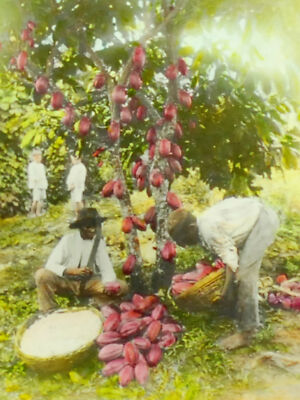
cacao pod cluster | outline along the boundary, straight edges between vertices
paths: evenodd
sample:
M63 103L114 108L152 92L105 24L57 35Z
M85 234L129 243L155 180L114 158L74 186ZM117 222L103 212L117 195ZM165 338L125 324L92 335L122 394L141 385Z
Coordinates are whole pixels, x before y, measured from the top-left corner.
M199 261L193 270L184 274L178 274L174 275L172 279L171 292L173 296L177 296L185 291L189 289L199 281L214 271L215 271L226 266L219 258L211 265L204 261Z
M111 180L106 183L103 187L101 193L103 197L109 197L113 195L115 195L118 199L122 199L123 197L124 191L124 187L123 182L119 179L115 180Z
M118 374L119 378L119 382L121 386L126 386L135 379L142 385L146 384L149 378L150 368L157 366L163 356L163 352L169 347L176 343L179 334L183 331L183 327L170 316L165 305L161 303L158 297L154 295L142 296L138 294L134 294L131 301L122 302L119 306L112 306L106 305L101 308L102 315L105 318L103 330L96 340L96 344L100 347L98 355L99 360L105 363L102 373L106 377Z

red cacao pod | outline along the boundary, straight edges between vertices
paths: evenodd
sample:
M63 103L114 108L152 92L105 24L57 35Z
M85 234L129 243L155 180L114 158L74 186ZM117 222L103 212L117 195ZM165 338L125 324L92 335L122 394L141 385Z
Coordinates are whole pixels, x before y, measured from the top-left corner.
M133 366L137 364L139 356L139 352L136 346L132 342L128 342L124 345L124 348L123 352L125 360L131 365Z
M133 225L131 217L127 217L123 219L122 224L122 230L125 234L126 233L132 232L131 231L133 227Z
M21 34L21 39L22 41L26 41L30 39L31 31L28 29L24 29Z
M180 282L183 281L183 274L177 274L173 276L172 279L172 283Z
M172 64L168 66L166 70L165 75L169 80L175 80L177 76L178 73L177 66L173 64Z
M176 122L174 129L175 133L175 137L179 140L181 139L183 135L183 131L182 126L180 122Z
M150 207L147 211L144 216L144 221L148 224L152 222L156 217L156 210L155 206L151 206L153 207Z
M108 316L103 325L103 328L104 332L115 331L119 327L120 321L120 315L118 312L114 312Z
M128 104L129 107L131 111L135 111L138 107L140 104L139 100L136 96L132 97Z
M130 110L129 107L123 107L120 113L120 119L123 123L128 124L130 123L132 119L132 115Z
M145 231L147 227L146 228L146 223L142 220L139 218L135 216L132 216L132 221L134 225L138 230Z
M99 351L98 356L99 360L104 361L110 361L118 358L122 356L124 346L122 344L112 343L114 344L109 344L105 346Z
M201 279L205 276L201 271L196 270L194 271L193 271L183 274L182 279L183 281L187 281L196 282Z
M44 94L47 93L49 86L49 80L45 76L41 76L36 80L35 84L35 88L36 92L40 94Z
M110 181L106 183L102 189L102 193L101 191L103 197L110 197L113 193L113 189L115 182L114 180L110 180Z
M113 188L113 193L118 199L122 199L124 194L124 186L121 180L119 179L117 180L116 180L114 185Z
M111 97L112 97L112 101L118 104L122 104L126 102L126 89L125 87L121 85L118 85L113 88L113 89Z
M27 28L31 31L33 31L36 27L36 23L33 21L29 20L27 23Z
M141 313L134 310L128 310L130 311L126 311L122 313L121 314L121 321L123 322L136 319L141 317L142 315Z
M183 90L179 90L178 95L179 102L183 105L188 108L190 108L192 104L192 98L188 92Z
M119 384L124 387L128 385L134 378L134 370L132 366L128 365L122 368L122 369L119 373Z
M183 58L179 58L177 64L178 71L183 75L187 75L188 71L188 68L186 63Z
M27 59L28 55L26 51L21 51L17 57L17 68L21 71L23 71L25 68L27 64Z
M168 332L162 336L158 343L158 345L162 348L170 347L171 346L176 343L176 339L177 340L174 334L170 332Z
M153 320L148 327L146 332L146 336L148 337L151 342L155 341L161 330L162 325L160 321L156 320Z
M141 191L145 189L146 183L146 179L145 177L141 177L137 179L137 187L139 191Z
M150 176L150 180L151 184L155 187L160 187L164 181L164 177L163 176L158 169L154 169L151 173Z
M63 95L60 91L57 91L53 93L51 99L51 105L53 108L53 109L57 110L61 108L62 108L64 100L64 96Z
M147 360L149 366L156 366L160 361L162 357L162 351L158 344L152 344L152 345L149 351L146 356L146 360Z
M105 292L109 295L113 295L119 293L121 288L120 283L116 281L112 281L114 282L109 282L105 283L104 288L105 288Z
M96 89L100 89L105 85L106 81L106 77L104 73L98 73L95 77L93 83L93 85Z
M128 365L128 362L124 359L126 358L118 358L114 360L108 362L102 370L102 372L103 376L108 377L118 373L127 365Z
M141 350L147 350L151 347L151 343L149 339L145 337L137 337L133 339L133 342L138 349Z
M172 104L169 104L165 106L164 111L164 116L166 120L170 121L176 117L177 113L177 109L176 105Z
M201 279L206 276L210 274L213 270L213 267L210 265L206 265L202 263L201 265L197 264L196 267L197 271L201 274L201 277L198 279Z
M104 346L108 344L115 343L121 340L121 337L119 333L114 331L106 331L108 332L104 332L98 336L96 340L96 344L99 346Z
M31 48L34 47L35 42L33 38L30 38L28 41L28 43Z
M182 203L180 199L178 198L176 194L172 192L168 192L166 198L167 202L171 208L175 210L182 207Z
M130 87L135 88L133 89L139 90L142 86L143 82L139 73L135 71L132 71L129 77L129 83Z
M155 153L155 146L156 148L155 144L151 144L149 147L149 159L152 160L153 160Z
M159 143L159 152L162 157L166 157L170 155L171 151L171 147L172 143L167 139L161 139Z
M136 178L138 178L145 177L147 173L147 166L144 164L140 164L140 165L137 170L136 173Z
M108 134L111 140L115 142L116 141L119 139L120 135L120 123L116 121L111 121L111 123L108 129Z
M118 312L116 308L113 307L108 305L105 305L101 307L101 312L104 318L108 318L109 316L110 315L114 313Z
M168 163L170 167L175 173L178 172L182 172L182 167L179 161L176 159L172 157L169 157L168 159Z
M132 303L135 305L136 309L140 309L138 308L140 307L142 303L143 305L144 298L143 296L136 293L135 293L132 298Z
M166 306L162 304L159 304L155 306L155 307L152 311L151 316L153 319L154 320L158 320L162 318L166 313L167 312L166 307Z
M126 337L131 336L137 334L139 330L141 325L141 321L139 320L133 320L126 322L121 326L119 331L122 338Z
M169 166L166 166L164 170L164 174L167 179L171 182L173 182L175 177L174 173Z
M175 158L180 160L182 157L182 151L180 146L174 143L172 143L171 148L171 152L173 156L174 158L175 156Z
M136 111L136 117L138 120L142 121L146 118L147 112L147 108L144 106L142 105L138 107Z
M147 317L143 317L141 321L141 329L143 329L148 326L150 325L150 324L153 320L151 316L145 316Z
M138 168L142 165L142 161L140 160L138 161L133 164L131 172L132 172L133 177L137 177L136 175Z
M99 148L95 150L95 152L91 155L94 157L98 157L98 155L102 153L102 152L106 150L106 148L104 147L99 147Z
M164 246L162 250L161 251L161 255L164 260L168 261L172 261L172 260L176 255L176 247L175 243L171 242L172 241L167 241Z
M143 364L148 365L146 360L144 356L143 356L140 352L139 357L138 363L142 363Z
M122 270L125 276L126 275L130 275L132 272L135 266L136 262L136 256L134 255L129 255L123 265Z
M224 262L220 259L219 258L215 260L214 263L214 268L217 269L225 268L226 266ZM285 276L286 280L287 279L286 275L285 275L283 275L283 280L285 280L284 277ZM279 282L276 280L277 283L282 283L280 282Z
M151 127L147 132L146 136L146 140L151 144L155 144L156 138L156 129L153 127Z
M66 126L72 126L74 124L75 118L75 112L74 108L70 105L67 105L65 108L65 114L63 118L62 119L62 123Z
M144 65L146 60L146 55L144 50L142 46L137 46L134 50L132 58L132 61L135 67L140 69L143 68Z
M142 385L144 385L147 381L149 377L149 369L148 365L141 362L137 364L134 369L134 375L137 381Z
M131 302L122 302L119 307L122 312L125 312L135 310L135 307L133 303Z
M157 228L157 224L156 219L155 221L151 222L150 226L152 231L155 233L156 233Z
M162 328L161 332L164 334L169 332L172 333L178 333L183 331L182 326L176 323L164 323L163 325L162 323Z
M91 121L88 117L84 116L85 117L82 117L79 123L79 134L82 136L87 136L90 131L91 127Z

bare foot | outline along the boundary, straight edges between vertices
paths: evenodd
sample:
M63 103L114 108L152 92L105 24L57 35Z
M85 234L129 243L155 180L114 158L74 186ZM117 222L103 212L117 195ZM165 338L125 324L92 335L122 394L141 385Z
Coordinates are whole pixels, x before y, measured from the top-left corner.
M220 347L225 350L232 350L241 347L247 346L250 344L252 335L247 332L238 332L218 341L217 344Z

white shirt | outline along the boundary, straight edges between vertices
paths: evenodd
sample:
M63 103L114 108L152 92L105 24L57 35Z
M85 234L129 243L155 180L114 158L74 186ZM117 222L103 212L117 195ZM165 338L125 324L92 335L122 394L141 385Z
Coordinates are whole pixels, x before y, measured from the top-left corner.
M218 203L206 211L197 218L197 223L200 235L203 239L208 248L215 252L223 261L227 265L235 272L239 266L238 249L250 233L256 222L263 204L259 199L252 197L249 198L228 198Z
M83 268L87 266L88 260L91 252L95 237L91 240L84 240L80 235L80 231L77 229L63 236L50 255L45 266L45 268L50 270L59 276L63 276L63 273L66 268L75 268L79 266ZM104 239L101 239L95 257L95 263L98 267L100 271L101 277L103 283L115 281L116 279L116 275L109 257Z
M69 191L73 185L74 186L74 190L77 191L84 191L85 187L86 172L86 168L84 164L80 162L80 163L76 164L72 166L69 173L67 177L66 183L68 188Z
M46 176L46 170L44 164L40 162L33 161L29 163L28 168L28 187L31 189L47 189L48 184Z

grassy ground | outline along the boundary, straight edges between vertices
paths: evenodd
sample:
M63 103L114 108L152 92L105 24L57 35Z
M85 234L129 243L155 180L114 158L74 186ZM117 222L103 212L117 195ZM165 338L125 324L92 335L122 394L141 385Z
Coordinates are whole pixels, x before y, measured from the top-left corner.
M282 217L282 224L276 241L269 250L263 265L261 285L261 308L264 319L264 327L253 344L248 348L228 353L221 351L215 344L216 339L229 333L233 328L232 322L221 318L212 312L193 314L180 310L166 295L163 300L168 304L170 313L187 328L179 343L165 353L163 361L151 373L150 382L143 388L134 382L124 389L119 387L116 377L104 378L99 373L102 366L95 357L68 372L41 376L29 370L15 355L13 346L16 327L37 310L36 293L32 276L34 271L42 265L58 239L68 228L67 220L71 217L67 205L50 207L46 215L37 219L30 219L20 216L0 221L0 245L2 249L0 261L0 399L37 400L53 400L140 399L152 400L156 399L219 400L235 399L242 400L292 400L298 398L299 389L300 333L300 317L295 313L271 309L264 299L265 290L262 284L271 282L265 277L275 277L278 273L285 272L291 276L300 273L299 243L300 239L300 202L299 171L288 172L285 179L278 175L273 181L261 181L263 188L262 196L280 210ZM126 255L124 248L124 239L120 234L120 213L116 202L106 200L97 205L104 215L111 218L110 223L105 225L104 232L114 264L118 268ZM172 189L179 192L187 208L199 211L207 204L212 204L223 195L218 192L209 192L194 176L187 182L177 182ZM183 269L191 266L203 254L198 249L190 249L178 253L178 268ZM152 233L148 230L140 236L147 269L153 264ZM135 212L142 214L151 204L151 200L137 192L133 197ZM61 298L61 304L66 305L67 301ZM297 357L293 362L288 357Z

